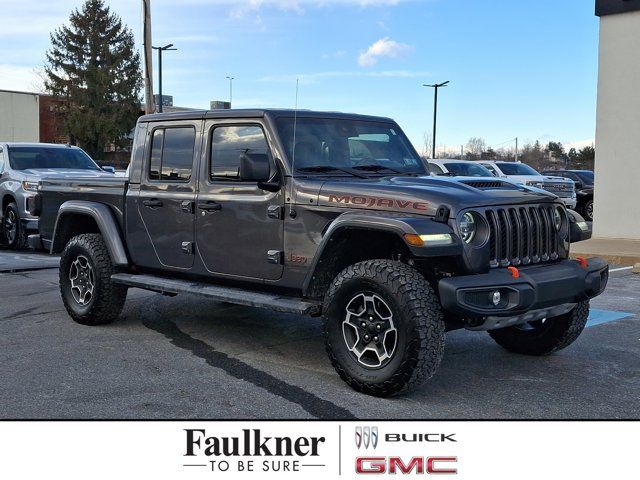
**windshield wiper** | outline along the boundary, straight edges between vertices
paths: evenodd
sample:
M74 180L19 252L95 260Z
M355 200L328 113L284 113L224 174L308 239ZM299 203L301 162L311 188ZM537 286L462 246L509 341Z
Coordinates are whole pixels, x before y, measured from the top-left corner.
M317 166L305 167L297 169L299 172L308 173L326 173L338 171L354 176L365 179L369 177L351 169L337 167L326 165L321 166Z
M361 165L354 167L353 166L354 170L360 170L374 172L386 171L390 171L396 173L404 173L400 171L389 167L379 165L375 165L371 164L373 165Z

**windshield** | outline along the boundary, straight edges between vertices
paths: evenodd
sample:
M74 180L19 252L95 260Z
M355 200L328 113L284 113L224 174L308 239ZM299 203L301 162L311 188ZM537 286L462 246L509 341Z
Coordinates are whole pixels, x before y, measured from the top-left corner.
M541 176L537 171L525 164L521 163L513 163L502 163L498 164L501 171L506 175L513 175L536 176Z
M492 173L486 168L478 164L458 162L453 162L449 163L444 164L448 171L452 174L456 176L479 177L493 177Z
M31 146L12 146L8 148L11 168L15 170L40 169L70 169L93 170L101 170L86 153L81 150L73 148L61 147Z
M298 118L296 128L294 149L294 118L282 118L277 121L278 132L289 159L293 163L295 157L295 167L296 171L325 173L334 170L339 173L339 169L356 170L360 173L384 173L427 174L424 164L400 129L394 124L342 119Z
M594 185L594 173L591 171L577 171L576 174L585 185Z

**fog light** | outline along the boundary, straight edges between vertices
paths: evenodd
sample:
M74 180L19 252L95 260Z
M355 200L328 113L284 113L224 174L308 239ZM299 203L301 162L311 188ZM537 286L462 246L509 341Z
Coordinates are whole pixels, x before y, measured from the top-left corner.
M491 297L493 305L497 307L500 304L501 300L501 293L498 291L494 291L496 292L493 292Z

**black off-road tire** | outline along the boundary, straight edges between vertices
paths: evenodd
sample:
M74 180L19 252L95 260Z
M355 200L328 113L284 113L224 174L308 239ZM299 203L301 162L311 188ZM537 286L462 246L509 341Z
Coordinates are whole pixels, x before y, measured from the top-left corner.
M369 260L350 266L337 275L326 294L323 308L326 348L331 362L340 377L355 390L374 396L385 397L409 391L432 377L441 363L445 345L445 326L440 302L431 286L419 272L406 264L389 260ZM397 345L387 364L376 368L370 368L362 365L348 347L342 330L348 304L358 292L376 294L387 303L394 317L397 330Z
M19 215L19 211L16 203L14 202L8 204L3 213L3 219L0 228L0 242L4 245L13 250L24 250L28 248L27 232L23 226ZM12 241L9 240L9 236L6 232L6 226L5 222L9 215L12 215L15 220L15 228L16 230Z
M515 326L489 331L490 336L501 346L507 350L515 353L534 356L542 356L552 354L569 346L577 339L584 329L588 319L590 307L588 300L580 303L571 311L566 314L547 319L535 328L527 330Z
M105 242L100 234L83 234L72 238L66 246L61 256L59 275L60 291L66 310L74 321L83 325L93 326L109 324L116 320L121 312L127 295L127 288L123 286L112 283L111 276L115 271ZM70 273L74 262L81 257L87 260L93 271L94 293L86 304L82 305L74 298L71 287Z

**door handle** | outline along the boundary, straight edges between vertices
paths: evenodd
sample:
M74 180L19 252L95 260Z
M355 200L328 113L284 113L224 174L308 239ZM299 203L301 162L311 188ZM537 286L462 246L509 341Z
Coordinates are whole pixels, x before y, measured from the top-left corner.
M212 201L208 201L208 202L199 204L198 207L201 210L208 212L220 211L222 209L222 205L216 202Z
M159 200L155 199L150 199L152 200L147 200L143 201L143 205L146 207L153 208L158 208L163 206L163 202Z

